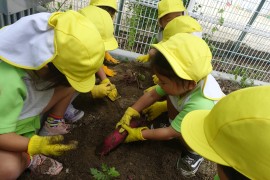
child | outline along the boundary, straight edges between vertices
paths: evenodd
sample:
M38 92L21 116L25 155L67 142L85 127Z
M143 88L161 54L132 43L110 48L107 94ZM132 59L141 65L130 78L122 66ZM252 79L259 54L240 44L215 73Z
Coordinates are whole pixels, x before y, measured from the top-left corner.
M159 82L156 88L144 94L137 102L127 109L124 115L116 127L121 126L130 133L124 142L129 142L141 140L169 140L173 138L181 138L181 124L182 120L188 112L199 109L211 109L217 100L224 96L217 82L210 74L212 70L211 61L212 56L210 50L207 45L202 39L187 33L178 33L167 40L153 45L155 52L150 56L151 63L151 67L159 79ZM133 128L129 128L129 123L132 117L139 117L142 110L148 107L157 101L166 96L167 94L168 113L169 119L172 120L171 126L163 128L153 129L148 129L147 127ZM183 176L188 177L194 176L200 165L203 160L203 158L194 152L188 147L186 147L187 151L182 153L181 158L178 164L179 167Z
M115 14L117 11L117 1L115 0L91 0L90 3L90 5L96 6L106 11L110 14L111 18L114 19ZM105 60L114 64L118 64L120 61L114 58L110 55L108 51L106 51L105 54ZM108 68L107 66L103 65L103 68L105 72L108 76L115 76L117 73L114 71Z
M95 74L102 64L104 56L104 44L100 35L95 26L86 18L80 14L74 11L69 11L62 13L40 13L24 17L13 24L3 28L0 31L0 74L0 112L1 110L0 119L0 177L4 179L17 179L26 168L29 168L32 172L55 175L59 173L63 167L62 164L43 155L60 155L64 152L76 148L76 143L72 142L66 145L61 145L62 136L54 136L42 137L35 135L40 127L40 116L46 112L49 114L47 120L51 122L47 127L58 132L60 131L64 132L68 131L67 127L63 118L64 113L75 91L84 92L89 92L93 87L95 83Z
M199 154L212 161L217 163L218 174L220 179L224 180L229 179L245 180L252 179L269 179L270 165L270 158L269 154L270 150L270 145L269 141L270 135L270 115L269 111L270 101L270 86L259 86L238 90L228 95L218 102L212 110L204 110L192 111L184 117L182 124L182 131L183 137L188 145Z
M95 6L91 5L88 6L78 11L80 13L89 19L97 28L104 42L105 47L105 51L109 51L118 48L118 44L113 34L114 29L113 28L113 22L108 13L104 10ZM110 81L107 77L102 68L100 68L100 69L97 73L100 78L101 82L101 84L94 87L94 88L91 92L93 97L96 98L100 98L106 96L108 96L113 102L117 97L117 91L115 87ZM110 86L112 87L107 87Z
M116 39L114 38L113 31L114 31L113 26L113 22L109 14L104 10L95 6L90 5L78 11L78 12L83 15L87 18L95 25L99 32L103 40L105 46L105 50L107 51L116 49L118 46ZM93 98L102 98L106 96L109 97L110 100L115 101L118 97L118 93L116 88L114 84L113 85L107 77L102 67L101 67L96 74L97 74L100 79L100 83L99 85L95 85L91 92L90 92ZM66 120L73 123L77 121L83 117L85 113L81 110L75 109L73 105L71 104L70 104L67 109L64 116ZM76 93L73 97L71 101L72 102L78 95L78 93Z
M158 21L160 25L162 30L160 33L158 41L166 41L172 36L178 33L190 33L201 38L202 36L202 28L201 26L196 20L189 16L184 14L186 10L185 8L182 1L180 0L163 0L158 3ZM164 112L168 111L167 110L167 103L166 101L162 101L154 104L148 108L144 110L144 113L147 114L149 120L154 119ZM138 61L141 62L147 62L149 57L149 55L144 56L138 57ZM153 80L156 85L158 81L158 79L155 74L154 76L153 74ZM145 90L146 92L156 87L154 86L151 87ZM150 49L149 54L151 54L152 50L151 51Z
M175 18L168 23L165 28L163 32L163 37L162 42L166 41L172 36L178 33L186 32L187 33L191 33L192 35L196 35L197 37L201 37L201 27L197 22L197 21L189 16L181 16L176 18ZM167 111L167 105L166 101L160 101L162 102L157 102L143 111L144 114L147 114L148 119L151 120L156 118L162 113ZM158 77L157 79L155 75L153 75L154 82L157 83L158 81ZM154 86L151 87L145 90L145 92L146 92L156 87Z
M156 43L160 42L162 39L162 37L163 31L168 23L175 18L181 16L183 16L186 9L183 4L182 0L161 0L158 4L158 23L160 27L161 31L158 33L157 37L157 41ZM149 59L149 54L152 54L151 53L151 48L148 55L139 56L137 59L138 62L147 62Z

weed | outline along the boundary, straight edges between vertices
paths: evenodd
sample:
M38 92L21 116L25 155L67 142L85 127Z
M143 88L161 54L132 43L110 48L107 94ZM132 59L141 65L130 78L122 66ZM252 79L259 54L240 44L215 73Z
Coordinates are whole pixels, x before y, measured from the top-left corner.
M119 173L115 168L116 167L109 167L105 164L102 164L101 166L101 170L99 170L95 168L90 168L91 173L94 178L94 179L99 180L111 180L121 175Z
M249 77L249 75L248 70L238 67L233 70L229 72L232 73L234 75L234 79L237 80L239 76L240 78L239 83L240 81L240 86L243 88L251 86L255 85L254 84L254 80L250 80Z

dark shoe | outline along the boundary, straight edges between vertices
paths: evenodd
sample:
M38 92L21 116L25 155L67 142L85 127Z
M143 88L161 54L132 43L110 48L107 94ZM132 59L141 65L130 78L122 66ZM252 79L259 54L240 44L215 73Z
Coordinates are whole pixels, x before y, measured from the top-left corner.
M189 178L194 177L199 168L200 164L202 163L204 159L200 155L191 153L191 152L186 151L188 152L183 152L177 162L177 169L179 169L184 177Z

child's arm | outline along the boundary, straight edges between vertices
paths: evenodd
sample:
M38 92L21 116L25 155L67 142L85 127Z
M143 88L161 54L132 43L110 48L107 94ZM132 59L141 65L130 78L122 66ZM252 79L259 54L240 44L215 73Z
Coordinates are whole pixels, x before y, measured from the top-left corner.
M116 124L116 128L123 125L124 124L128 125L130 124L130 120L135 117L140 117L140 112L145 108L151 105L155 102L161 98L161 96L157 93L155 89L154 89L150 91L145 93L130 107L128 107L125 113L122 117L120 121ZM122 128L121 127L120 132L122 132L125 130Z
M29 138L24 137L16 134L14 133L8 133L4 134L1 134L0 137L0 149L6 151L22 152L26 152L27 150L28 145L29 141Z
M131 107L137 111L140 112L144 109L148 107L160 99L161 99L161 96L157 93L155 89L152 90L148 92L144 93L144 95L139 98Z
M176 131L170 126L165 128L152 129L148 129L142 130L142 136L144 139L151 140L169 140L173 138L179 137L180 135L180 133Z
M125 125L122 125L123 128L128 131L128 135L126 139L125 138L125 143L126 143L143 140L169 140L173 138L181 136L180 135L180 133L174 130L171 126L166 128L150 129L149 129L146 127L132 128L124 124Z
M56 156L61 155L65 152L76 149L77 147L78 142L76 141L71 141L67 143L63 144L64 137L60 135L56 136L39 136L35 135L30 138L25 137L18 135L14 133L8 133L6 134L1 134L0 137L0 150L8 151L13 152L28 152L28 154L32 155L39 154L50 155L54 155Z

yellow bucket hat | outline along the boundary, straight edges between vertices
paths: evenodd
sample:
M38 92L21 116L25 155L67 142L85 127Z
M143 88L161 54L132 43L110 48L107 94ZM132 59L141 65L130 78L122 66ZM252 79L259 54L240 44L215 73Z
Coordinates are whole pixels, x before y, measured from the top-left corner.
M186 8L185 8L182 0L161 0L158 4L158 19L162 18L164 16L167 14L175 12L181 12L186 11Z
M52 62L60 72L64 74L71 85L74 89L80 92L89 92L93 87L95 83L95 74L103 63L104 55L105 53L104 44L101 37L94 24L85 17L79 13L71 10L63 13L54 13L49 19L48 24L54 28L55 38L54 37L56 55Z
M187 33L200 32L202 31L202 27L201 26L196 20L189 16L180 16L175 18L168 23L163 31L163 37L162 41L166 41L167 40L172 36L178 33Z
M270 137L270 114L269 110L270 104L270 86L259 86L239 90L232 93L222 99L216 104L212 110L198 110L188 113L183 120L181 127L181 131L184 139L190 147L201 155L210 160L219 164L232 167L250 179L269 179L270 165L270 158L269 154L270 150L270 145L269 141Z
M212 55L210 50L208 46L205 41L200 38L190 34L186 33L178 33L171 37L166 41L162 41L157 44L151 45L158 50L164 55L176 74L183 79L189 80L193 80L197 82L205 77L212 71L212 67L211 63Z
M107 51L113 50L117 48L118 48L118 44L114 36L114 31L113 22L111 16L104 10L95 6L90 5L78 11L80 13L90 20L95 25L99 32L104 42L106 52Z
M113 8L116 12L117 10L117 1L115 0L91 0L90 3L90 5L99 6L107 6Z

